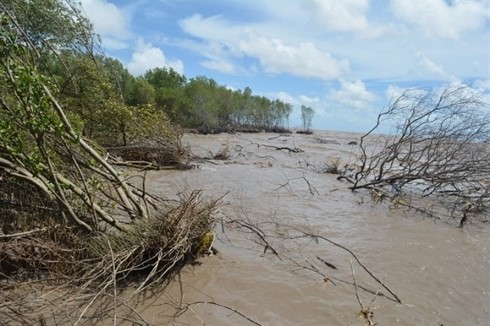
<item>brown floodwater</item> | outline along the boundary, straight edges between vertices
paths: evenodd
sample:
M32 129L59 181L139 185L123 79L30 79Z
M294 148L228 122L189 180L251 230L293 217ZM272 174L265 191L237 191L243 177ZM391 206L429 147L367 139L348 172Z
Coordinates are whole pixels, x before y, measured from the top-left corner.
M435 220L407 210L390 208L387 203L374 204L368 193L349 191L347 183L338 181L335 175L318 172L326 162L338 157L343 164L356 161L357 147L347 143L359 140L359 134L339 132L318 132L313 135L282 135L265 133L253 134L185 135L183 142L189 145L194 153L209 158L223 147L229 148L229 160L203 160L197 163L197 168L186 171L152 171L147 174L148 189L168 197L183 189L198 189L215 198L224 196L217 218L215 247L220 254L200 259L201 265L185 268L178 279L163 291L141 302L138 311L146 320L155 324L194 325L252 325L251 319L260 325L363 325L364 321L357 317L360 310L353 279L354 269L358 295L365 307L374 311L373 321L379 325L490 325L490 226L480 221L472 221L463 229L457 228L458 220L447 219ZM370 277L347 251L326 241L304 237L296 230L319 235L350 249L370 271L398 296L402 303L396 302L391 294ZM270 249L264 252L265 244L257 234L231 220L245 221L263 231L263 236L276 251L276 256ZM185 312L176 317L172 306L191 304ZM305 152L295 153L257 144L301 149ZM330 268L316 257L335 265L337 269ZM328 276L333 282L324 283L323 276ZM379 290L384 296L372 294Z

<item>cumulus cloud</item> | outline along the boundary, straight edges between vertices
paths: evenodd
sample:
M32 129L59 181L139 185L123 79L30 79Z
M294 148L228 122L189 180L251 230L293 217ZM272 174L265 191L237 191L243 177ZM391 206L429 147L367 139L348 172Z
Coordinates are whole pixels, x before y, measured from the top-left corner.
M126 48L128 45L126 41L130 34L128 30L128 22L122 10L121 10L115 5L104 0L81 0L81 4L83 9L93 24L95 32L103 37L103 45L110 49L119 49Z
M168 67L173 69L180 74L184 74L184 66L182 61L178 60L172 61L167 59L164 53L160 48L156 47L149 43L145 43L143 39L139 38L137 42L135 52L133 53L131 61L128 63L127 67L129 72L135 75L141 75L145 73L148 69L159 67Z
M348 71L349 65L347 60L338 60L332 57L330 53L318 49L313 43L309 42L301 43L297 45L288 45L278 39L272 39L264 37L250 37L238 44L239 48L247 55L257 58L261 64L265 71L272 73L289 73L293 75L305 77L311 77L325 80L338 78Z
M448 2L443 0L418 1L392 0L391 7L396 16L426 36L447 38L452 39L460 39L463 33L470 31L474 31L485 28L490 18L490 5L488 1L462 0L457 0Z
M205 18L197 14L179 22L185 32L195 37L201 38L206 46L203 50L203 54L214 60L218 57L241 57L246 56L258 60L263 70L269 73L287 73L295 76L316 78L325 80L341 78L349 69L348 60L335 58L332 54L318 47L312 42L287 43L281 39L267 36L262 34L257 30L251 27L232 26L218 16ZM207 68L217 67L206 60Z
M365 84L361 80L357 80L352 82L340 79L340 89L336 90L330 92L330 97L337 102L345 106L350 108L361 109L365 108L375 101L375 95L367 90Z

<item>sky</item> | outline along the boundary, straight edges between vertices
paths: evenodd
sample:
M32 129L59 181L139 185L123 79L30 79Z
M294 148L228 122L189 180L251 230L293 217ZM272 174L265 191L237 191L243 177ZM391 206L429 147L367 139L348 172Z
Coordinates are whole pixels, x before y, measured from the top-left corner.
M250 87L255 95L281 100L292 104L294 108L290 121L290 128L301 127L300 106L305 105L314 108L313 129L366 132L375 124L377 115L402 91L411 87L430 87L437 89L452 83L462 83L490 95L490 0L186 0L81 0L83 9L94 25L95 32L101 36L103 49L106 54L121 61L132 75L143 75L146 70L158 67L172 68L188 78L203 76L214 79L218 84L236 90Z

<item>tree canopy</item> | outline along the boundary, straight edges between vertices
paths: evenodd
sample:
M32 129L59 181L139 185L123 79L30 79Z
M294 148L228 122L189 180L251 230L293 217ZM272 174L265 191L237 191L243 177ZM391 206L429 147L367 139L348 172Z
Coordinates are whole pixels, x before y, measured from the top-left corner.
M301 108L301 119L303 123L303 131L307 133L310 133L311 131L312 122L314 115L315 111L310 107L308 107L304 105L302 105Z

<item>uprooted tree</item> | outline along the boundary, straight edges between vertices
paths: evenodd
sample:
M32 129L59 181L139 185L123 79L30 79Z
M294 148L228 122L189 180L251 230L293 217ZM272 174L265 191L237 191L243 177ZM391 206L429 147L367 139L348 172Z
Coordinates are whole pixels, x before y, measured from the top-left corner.
M489 104L484 95L465 85L451 84L439 91L428 89L408 89L392 102L387 109L378 116L376 125L361 138L359 167L349 176L352 190L369 189L374 200L380 201L387 197L395 207L406 206L438 218L443 216L460 217L460 226L465 224L468 212L479 213L486 211L490 198L490 117ZM384 135L379 135L384 130Z
M71 1L51 0L40 1L8 0L0 4L0 289L0 321L24 324L76 323L86 316L94 317L94 310L89 307L98 299L106 299L113 304L109 310L126 304L119 296L118 285L135 280L137 293L160 283L203 250L201 240L214 225L212 214L218 204L216 200L203 198L199 191L182 192L178 200L167 200L145 192L145 188L136 186L145 182L129 182L123 171L110 164L106 150L84 132L86 126L101 131L110 129L108 124L110 116L117 120L114 131L125 121L125 135L143 136L160 129L131 124L135 115L139 121L157 121L155 126L166 132L166 121L154 119L161 116L158 111L129 108L118 102L108 84L103 82L107 92L92 94L92 102L85 102L80 79L88 76L70 70L70 58L95 63L89 69L97 69L95 50L98 44L89 23ZM53 297L39 300L40 290L36 288L38 279L64 285ZM54 66L65 69L64 76L55 71ZM105 312L98 311L98 316L107 316ZM12 282L23 281L13 288Z

